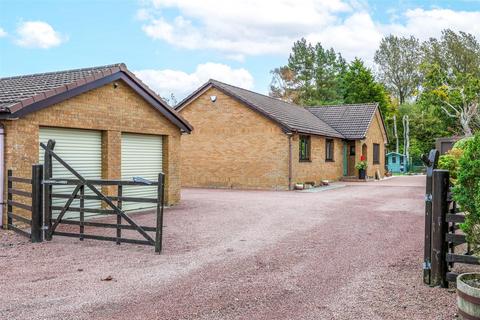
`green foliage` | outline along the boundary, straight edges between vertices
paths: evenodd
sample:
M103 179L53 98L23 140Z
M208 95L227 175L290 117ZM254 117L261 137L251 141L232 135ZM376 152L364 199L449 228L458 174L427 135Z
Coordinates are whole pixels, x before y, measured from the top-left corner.
M355 168L358 170L366 170L368 166L368 162L366 161L360 161L355 164Z
M376 82L372 73L364 64L362 60L357 58L349 64L343 78L343 99L345 103L361 103L378 102L383 115L390 115L391 112L390 107L390 102L387 94L384 88L380 83Z
M407 99L414 96L420 84L421 78L419 67L421 63L421 49L419 40L412 36L408 38L389 35L381 40L380 47L376 52L374 58L375 63L379 66L379 76L381 80L392 94L398 98L400 104L406 103Z
M412 104L405 104L399 107L399 119L405 115L408 115L410 120L410 154L414 163L418 163L422 154L427 154L431 149L435 147L435 138L449 135L451 134L445 126L441 119L440 120L433 110L429 110L419 103ZM403 127L399 125L399 136L403 136Z
M420 101L425 105L428 105L444 123L448 125L454 133L468 136L472 135L472 131L479 127L479 123L478 106L480 102L480 76L470 73L460 73L456 71L451 72L441 68L440 64L423 64L422 69L425 73L425 79L423 83L423 90Z
M473 139L473 137L468 137L461 139L454 143L453 148L458 148L464 150L466 147L467 143Z
M468 73L470 74L479 75L480 71L480 44L473 35L461 31L458 33L448 29L442 31L442 35L440 39L432 38L422 44L423 58L423 63L430 65L438 65L441 70L445 70L450 74L464 74Z
M461 226L467 237L467 241L473 245L477 250L480 245L480 133L477 133L474 138L465 143L465 149L463 154L459 161L458 179L453 191L454 198L461 209L466 212L466 217L465 221Z
M340 54L335 52L333 48L329 49L324 49L319 42L314 47L303 38L294 43L287 65L272 70L273 77L270 90L270 95L281 98L287 101L303 105L317 105L329 103L338 103L342 102L341 87L343 74L346 68L346 63Z
M439 157L438 167L441 169L449 170L450 172L450 181L455 185L457 180L459 167L459 162L463 154L463 149L459 148L452 148L450 151L443 155Z

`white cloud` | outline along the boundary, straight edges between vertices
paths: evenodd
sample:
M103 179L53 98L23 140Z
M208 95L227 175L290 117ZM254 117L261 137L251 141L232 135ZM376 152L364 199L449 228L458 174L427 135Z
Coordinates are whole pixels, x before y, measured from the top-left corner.
M177 0L152 0L150 10L151 19L147 20L143 27L144 32L153 39L158 39L182 48L193 49L215 49L237 58L241 55L252 55L288 52L294 40L298 39L302 34L307 34L336 23L338 19L335 14L351 11L353 7L340 0L285 0L281 1L271 0L259 1L255 0L235 1L213 0L199 1ZM167 19L163 12L172 8L176 9L181 13L171 19Z
M385 15L390 15L390 22L382 23L373 20L368 4L363 1L353 0L247 0L243 1L213 0L198 1L182 0L148 0L149 5L141 8L141 15L144 19L143 31L153 39L164 41L177 47L193 50L200 49L212 49L223 53L226 58L242 61L245 56L254 55L276 54L287 55L294 41L302 37L312 41L319 41L326 47L333 47L348 59L360 57L370 64L381 38L391 33L402 35L413 35L422 39L440 35L441 30L447 28L469 32L480 38L480 11L456 11L436 8L427 10L418 8L402 12L389 10Z
M436 37L440 36L443 29L449 28L455 31L465 31L473 34L478 38L480 38L480 11L474 11L470 12L464 11L455 11L448 9L438 9L426 10L418 8L416 9L407 10L404 15L405 21L403 24L397 23L381 26L382 33L392 33L392 34L408 36L412 34L422 40L425 40L431 37Z
M0 26L0 38L7 36L7 32L2 28Z
M188 73L181 71L167 69L163 70L151 70L153 69L139 70L134 72L138 77L155 91L163 97L169 97L172 92L179 101L185 97L211 78L247 89L253 89L253 77L245 68L233 69L229 65L209 62L204 64L199 64L193 73Z
M45 22L41 21L27 21L20 24L17 30L18 37L15 42L20 46L30 48L40 48L45 49L57 46L66 40L61 34L54 30L52 26Z

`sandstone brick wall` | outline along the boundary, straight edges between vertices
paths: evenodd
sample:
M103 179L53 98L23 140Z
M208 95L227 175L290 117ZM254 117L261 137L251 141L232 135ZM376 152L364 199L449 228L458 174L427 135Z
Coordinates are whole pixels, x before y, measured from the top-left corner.
M210 88L180 111L181 115L189 121L194 128L191 134L182 136L182 185L188 187L252 188L257 189L288 189L288 137L282 131L278 125L215 88ZM214 104L209 98L213 95L218 97Z
M103 160L102 167L103 178L116 179L121 178L121 132L126 132L162 135L165 147L163 168L167 177L166 184L166 199L169 204L176 204L180 199L180 130L122 81L117 81L119 87L115 88L109 84L33 113L17 120L8 120L2 121L5 128L5 169L13 169L15 176L27 177L31 176L31 165L38 162L39 146L39 126L63 127L83 129L102 130L102 136Z
M362 140L356 141L356 156L358 162L362 153L362 148L363 144L367 144L367 162L368 160L367 176L374 177L377 168L380 172L381 177L383 177L385 173L385 145L387 141L386 134L384 131L380 114L378 110L377 110L374 118L371 123L366 135L366 139ZM373 164L373 144L375 143L379 144L380 149L379 156L380 164Z
M293 152L292 167L292 183L296 183L315 182L315 184L319 184L322 180L338 180L343 174L343 141L340 139L334 139L334 161L325 161L326 154L325 145L327 138L318 136L311 136L311 152L310 161L299 162L299 135L294 135L292 139Z

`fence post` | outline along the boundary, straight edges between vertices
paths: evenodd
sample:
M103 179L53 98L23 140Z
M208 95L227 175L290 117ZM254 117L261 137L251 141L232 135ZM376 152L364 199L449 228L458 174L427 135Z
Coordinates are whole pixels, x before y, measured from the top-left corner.
M51 208L52 198L51 196L52 192L52 184L44 184L44 215L45 223L44 221L45 227L45 240L50 241L52 238L50 231L52 227L52 212ZM50 153L45 151L44 154L44 180L48 180L52 178L53 173L52 156ZM47 144L47 149L53 150L55 144L55 140L49 140Z
M13 172L10 168L7 172L7 198L7 229L9 229L9 225L13 225L13 219L11 216L12 211L13 213L13 208L11 204L10 203L13 199L12 193L11 190L13 187L13 183L11 180L12 175L13 177Z
M423 278L424 283L430 285L431 283L431 247L432 213L432 181L433 171L436 167L438 162L439 152L433 148L430 152L428 158L425 154L422 159L427 167L426 178L425 208L425 225L424 248Z
M160 253L162 249L163 220L164 198L164 179L165 177L163 173L160 173L158 177L157 198L157 218L156 229L155 248L155 252Z
M43 194L42 189L43 169L43 165L36 164L32 166L32 193L31 232L31 242L42 242L43 240L42 230L43 224Z
M444 287L449 286L446 277L448 269L448 265L446 260L446 256L448 248L446 241L446 234L448 230L448 224L446 221L446 215L448 211L448 201L447 197L449 189L449 171L436 169L433 173L432 190L432 242L431 265L431 286L440 286Z
M121 244L121 240L122 230L120 227L122 223L122 217L117 211L117 226L116 235L117 239L116 241L117 245L120 245ZM117 207L121 210L122 210L123 200L122 202L123 192L123 187L120 183L117 187Z

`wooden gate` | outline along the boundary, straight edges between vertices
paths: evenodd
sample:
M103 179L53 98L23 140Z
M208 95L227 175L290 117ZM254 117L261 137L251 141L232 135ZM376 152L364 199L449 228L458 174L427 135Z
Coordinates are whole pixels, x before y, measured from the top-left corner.
M8 228L30 238L32 242L41 242L44 238L51 241L53 236L76 237L80 240L89 239L128 243L150 245L154 246L157 253L162 251L162 238L164 199L164 174L159 172L157 181L149 181L138 176L129 181L115 180L90 180L86 179L54 152L55 141L49 140L47 144L41 143L40 146L45 150L44 159L44 165L33 165L32 170L32 179L13 176L12 170L8 170L8 224ZM149 203L155 207L155 226L143 226L136 223L122 208L125 202ZM123 196L123 186L149 187L157 186L157 198L129 197ZM75 179L56 178L52 176L52 161L57 161L75 177ZM116 236L109 236L85 233L85 227L93 227L103 229L116 229ZM97 219L85 219L85 213L92 213L105 216L116 216L115 223L94 221ZM73 185L73 192L69 194L53 193L53 185ZM99 200L103 203L101 208L88 208L84 205L86 200ZM121 230L135 230L142 238L138 239L125 237ZM59 225L78 226L78 232L58 231ZM99 190L104 187L115 188L115 195L107 195ZM52 199L66 199L64 206L52 206ZM16 213L13 209L28 211L32 215L30 219ZM18 226L15 222L30 226L31 232L26 231ZM65 218L66 212L75 213L74 217ZM24 184L23 188L14 188L14 184ZM93 195L84 194L86 189L92 190ZM15 197L22 197L24 201L16 201ZM57 216L53 216L53 210L60 212ZM26 204L30 198L32 204ZM27 191L29 187L31 184L31 191ZM74 205L75 200L79 205Z
M480 265L480 259L474 256L466 240L465 235L461 232L459 224L465 221L465 216L452 197L449 170L444 170L436 169L436 161L429 162L424 160L429 168L427 172L427 193L425 199L426 203L425 236L424 283L433 286L448 287L448 282L455 282L458 275L452 270L456 263ZM432 150L430 154L430 160L438 159L438 150Z

